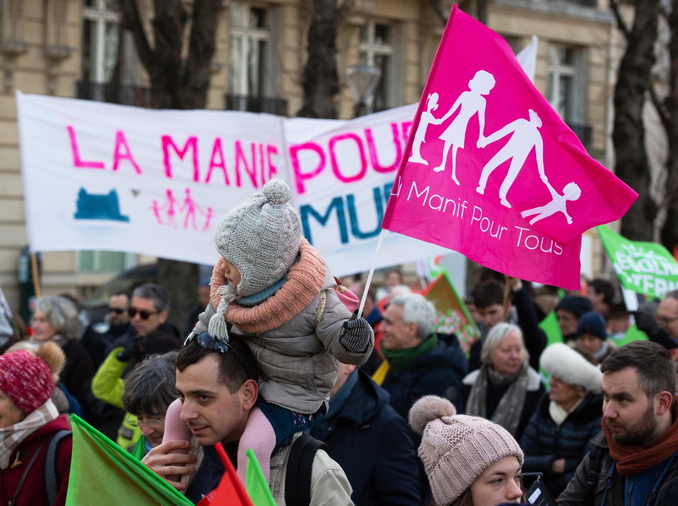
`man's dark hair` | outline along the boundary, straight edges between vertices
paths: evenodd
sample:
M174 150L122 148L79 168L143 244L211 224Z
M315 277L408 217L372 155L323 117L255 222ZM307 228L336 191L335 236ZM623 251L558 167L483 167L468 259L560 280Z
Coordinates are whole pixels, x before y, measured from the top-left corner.
M484 309L496 304L502 305L504 301L504 285L498 281L491 279L484 282L475 289L474 296L474 304L479 309Z
M603 302L607 305L612 305L614 301L615 294L615 290L614 286L609 280L599 278L595 279L587 285L595 290L596 294L603 294Z
M122 290L118 290L111 295L111 297L118 296L126 296L129 301L131 299L130 294L128 291Z
M125 377L125 386L123 396L123 404L126 411L134 415L150 415L165 416L168 407L176 398L176 391L175 387L176 377L175 373L178 351L172 351L162 355L152 355Z
M161 286L151 283L145 283L134 289L132 293L132 297L137 297L147 299L152 299L155 309L159 312L169 310L169 298L167 293Z
M666 298L670 297L675 299L678 300L678 290L674 290L674 291L669 292L665 295L665 299Z
M617 372L632 367L637 370L639 386L649 399L653 399L660 392L667 391L674 395L676 391L676 369L670 353L661 345L647 341L633 341L613 351L603 362L601 366L601 372Z
M192 341L182 348L177 359L176 369L182 373L187 367L197 363L207 356L213 356L219 361L219 371L218 382L226 386L231 394L235 394L247 379L258 380L259 372L257 362L249 348L240 338L231 335L228 343L229 349L226 353L204 348L198 344L197 340Z

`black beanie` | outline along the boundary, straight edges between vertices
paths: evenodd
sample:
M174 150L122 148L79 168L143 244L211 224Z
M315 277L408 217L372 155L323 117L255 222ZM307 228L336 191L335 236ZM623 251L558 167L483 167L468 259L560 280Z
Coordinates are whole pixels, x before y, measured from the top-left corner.
M556 305L556 310L560 309L567 310L579 318L585 313L593 311L593 306L591 301L587 298L579 296L566 296Z

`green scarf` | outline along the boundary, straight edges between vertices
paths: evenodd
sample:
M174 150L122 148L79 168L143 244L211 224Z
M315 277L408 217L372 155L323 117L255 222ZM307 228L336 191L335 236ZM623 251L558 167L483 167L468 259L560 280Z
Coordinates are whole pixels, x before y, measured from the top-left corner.
M394 350L389 350L382 347L382 352L389 364L390 368L390 372L396 373L407 369L415 359L436 347L438 343L438 339L436 334L432 334L429 338L423 340L416 346L411 348Z

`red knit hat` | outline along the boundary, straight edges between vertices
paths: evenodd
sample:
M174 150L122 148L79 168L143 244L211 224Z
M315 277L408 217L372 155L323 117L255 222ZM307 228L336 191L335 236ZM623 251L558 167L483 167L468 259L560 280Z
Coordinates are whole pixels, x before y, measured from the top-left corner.
M32 355L26 351L20 350L0 356L0 388L15 404L24 414L28 415L47 401L51 396L54 390L54 383L51 372L47 364L41 359Z

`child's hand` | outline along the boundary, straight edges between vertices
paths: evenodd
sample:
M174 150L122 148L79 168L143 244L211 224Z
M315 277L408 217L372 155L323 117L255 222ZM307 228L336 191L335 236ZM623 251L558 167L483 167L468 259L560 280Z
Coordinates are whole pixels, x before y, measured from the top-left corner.
M340 343L348 350L355 353L363 353L368 349L372 332L369 323L363 318L358 318L355 312L343 325L344 329L340 337Z

